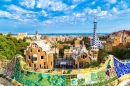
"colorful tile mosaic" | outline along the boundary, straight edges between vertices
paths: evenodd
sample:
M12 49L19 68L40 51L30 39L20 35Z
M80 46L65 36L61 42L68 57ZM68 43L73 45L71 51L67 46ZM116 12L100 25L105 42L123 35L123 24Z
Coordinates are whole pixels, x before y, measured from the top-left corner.
M119 76L120 78L123 74L128 73L128 71L123 73L121 72L116 72L121 70L126 67L130 64L122 64L115 59L115 57L113 61L113 58L107 58L106 62L99 68L95 69L94 68L86 69L80 69L80 71L78 70L80 73L74 74L72 74L74 70L68 70L72 72L71 73L59 74L45 73L33 72L23 69L20 63L25 60L19 59L17 57L15 64L15 68L11 76L12 79L14 79L22 84L29 86L73 86L77 85L79 86L83 85L88 86L101 86L105 85L109 83L113 83L113 81L117 80ZM115 74L117 73L117 75Z
M118 77L119 78L126 74L129 74L130 72L130 62L124 63L119 62L115 57L114 60L114 64L116 71L116 73Z

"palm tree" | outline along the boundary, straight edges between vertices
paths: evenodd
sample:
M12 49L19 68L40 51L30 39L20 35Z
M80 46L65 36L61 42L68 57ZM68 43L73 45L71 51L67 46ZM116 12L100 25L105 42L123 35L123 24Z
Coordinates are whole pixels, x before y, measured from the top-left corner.
M52 45L53 48L55 48L55 56L57 54L56 51L57 46L58 48L58 43L55 41Z
M52 45L53 48L55 48L54 60L55 59L57 58L56 48L58 47L58 43L55 41Z

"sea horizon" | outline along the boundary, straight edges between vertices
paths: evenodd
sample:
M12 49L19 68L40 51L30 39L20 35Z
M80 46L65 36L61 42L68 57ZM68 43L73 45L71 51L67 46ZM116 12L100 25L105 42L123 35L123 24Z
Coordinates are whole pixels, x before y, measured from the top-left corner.
M39 33L39 35L54 36L90 36L94 34L92 33ZM109 33L95 33L98 35L107 35L111 33ZM29 33L26 35L36 35L33 33ZM19 35L17 34L12 34L15 35Z

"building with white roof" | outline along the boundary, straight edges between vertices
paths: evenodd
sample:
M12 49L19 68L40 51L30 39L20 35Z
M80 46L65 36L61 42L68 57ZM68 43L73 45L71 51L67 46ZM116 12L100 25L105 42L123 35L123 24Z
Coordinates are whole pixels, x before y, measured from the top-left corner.
M33 40L27 48L24 53L25 55L26 62L30 67L34 67L35 69L40 68L49 69L53 69L54 62L53 59L53 52L54 54L52 47L52 45L46 40L41 40L38 34L38 32L36 32L36 34L33 38Z

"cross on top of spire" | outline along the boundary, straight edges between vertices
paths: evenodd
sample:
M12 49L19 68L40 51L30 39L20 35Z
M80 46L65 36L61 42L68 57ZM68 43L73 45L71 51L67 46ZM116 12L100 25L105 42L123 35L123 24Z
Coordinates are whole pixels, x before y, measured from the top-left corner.
M94 17L94 21L95 23L97 18L95 17Z

